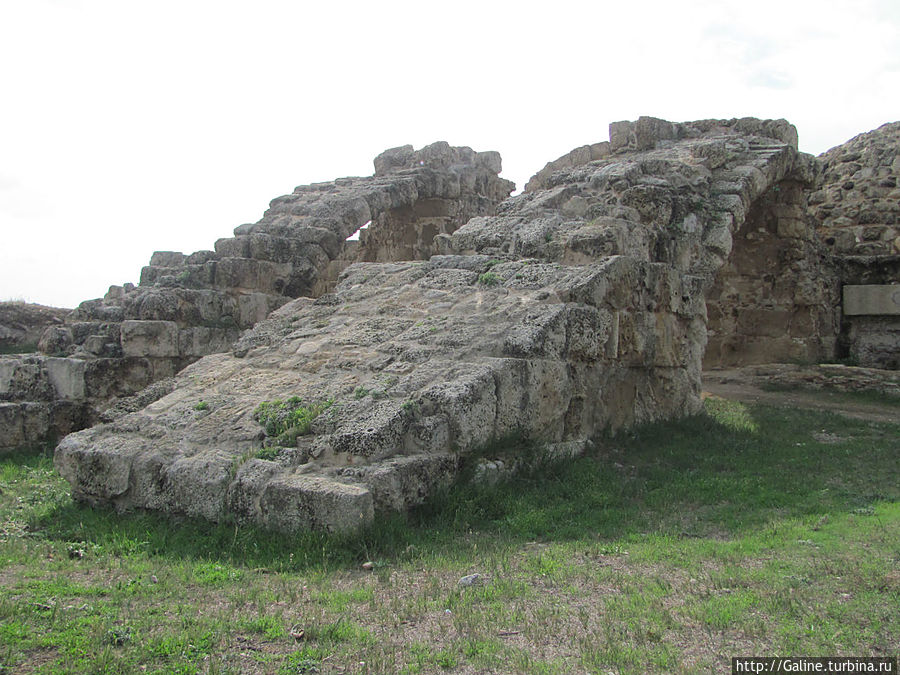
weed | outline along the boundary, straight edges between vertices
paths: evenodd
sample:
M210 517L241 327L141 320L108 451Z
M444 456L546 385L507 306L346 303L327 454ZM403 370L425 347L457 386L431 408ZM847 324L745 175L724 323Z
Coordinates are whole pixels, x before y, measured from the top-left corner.
M272 461L276 460L282 451L282 446L267 446L269 447L264 447L258 450L253 454L254 458L264 460Z
M260 403L254 412L254 417L265 429L267 436L275 439L277 443L284 445L291 445L295 443L298 436L309 434L312 422L323 412L334 404L334 399L315 402L305 405L300 397L294 396L284 401L280 400L267 401Z
M194 405L194 410L197 411L204 411L209 409L209 403L205 401L199 401L198 403Z
M123 646L130 641L132 637L130 628L126 626L109 629L106 634L106 640L108 644L115 647L119 647Z
M479 275L478 279L478 283L485 286L491 286L498 285L501 281L500 277L496 273L488 271Z
M362 386L358 386L353 393L353 398L356 400L360 400L364 398L370 394L371 390Z

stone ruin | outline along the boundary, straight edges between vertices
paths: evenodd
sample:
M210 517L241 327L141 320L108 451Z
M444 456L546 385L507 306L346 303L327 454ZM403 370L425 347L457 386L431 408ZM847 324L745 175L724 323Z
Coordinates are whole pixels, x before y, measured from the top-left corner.
M43 442L140 408L171 390L175 374L204 355L227 351L243 331L255 325L275 309L297 296L319 296L332 289L342 269L359 260L373 260L387 252L405 259L427 259L434 236L453 231L473 216L489 213L515 186L499 177L500 156L437 143L414 153L411 146L391 150L376 158L376 174L368 178L349 178L297 188L293 194L274 199L261 221L236 228L234 237L217 240L215 249L192 253L156 252L141 272L140 285L112 286L104 298L87 301L43 332L38 345L41 354L0 359L0 402L0 450ZM346 240L368 222L356 241Z
M513 432L539 439L557 453L579 453L599 431L699 411L701 368L792 360L815 361L841 355L888 361L897 350L897 261L895 228L897 124L873 132L883 143L861 137L816 159L797 151L797 131L784 120L707 120L680 124L642 118L610 125L610 141L576 149L535 174L522 194L508 197L514 186L500 177L500 155L437 143L416 152L409 146L385 152L375 160L375 176L304 186L274 201L259 223L239 227L211 251L154 254L137 287L113 287L104 299L83 303L62 326L47 328L41 343L48 355L0 359L0 429L18 444L53 430L49 412L61 401L83 406L84 424L104 423L65 437L56 449L56 464L78 500L252 523L284 531L352 528L369 523L377 513L414 506L457 473L460 457ZM872 305L871 294L891 301Z
M843 314L839 334L839 352L862 366L900 370L900 274L900 122L894 122L858 136L820 156L820 177L815 190L809 197L810 211L818 236L833 253L832 260L842 284L843 298Z

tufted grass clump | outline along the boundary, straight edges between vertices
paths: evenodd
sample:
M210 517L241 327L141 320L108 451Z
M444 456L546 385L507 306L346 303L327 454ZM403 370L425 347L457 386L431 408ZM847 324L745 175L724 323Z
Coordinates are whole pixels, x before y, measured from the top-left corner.
M300 397L294 396L283 401L279 399L261 402L254 411L254 417L264 428L268 437L274 438L280 443L293 444L298 436L309 434L312 422L323 412L334 404L334 398L323 401L316 401L305 404Z

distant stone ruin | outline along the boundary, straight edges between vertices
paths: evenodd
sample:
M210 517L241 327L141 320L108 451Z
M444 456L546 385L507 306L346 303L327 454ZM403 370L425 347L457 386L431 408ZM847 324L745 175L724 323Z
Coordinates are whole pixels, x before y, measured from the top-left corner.
M83 424L104 423L65 437L56 449L56 464L79 500L251 523L282 530L355 528L371 521L377 513L414 506L455 475L461 457L497 438L516 432L540 440L558 453L577 453L600 431L699 411L701 368L782 361L816 361L842 355L895 367L897 314L891 314L899 260L886 226L895 227L896 124L874 144L862 136L818 159L797 151L797 130L784 120L707 120L685 123L644 118L610 125L610 141L584 146L546 165L516 197L511 183L500 178L500 155L437 143L417 151L407 145L376 157L374 175L302 187L275 200L260 222L239 227L211 251L154 254L138 286L113 287L104 299L83 303L65 322L46 329L40 346L52 355L0 359L0 427L15 446L67 428L25 421L30 406L66 401L82 406Z

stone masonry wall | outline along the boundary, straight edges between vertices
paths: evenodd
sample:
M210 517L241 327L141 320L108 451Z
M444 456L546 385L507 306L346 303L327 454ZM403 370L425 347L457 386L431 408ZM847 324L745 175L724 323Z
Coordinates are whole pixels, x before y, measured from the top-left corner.
M450 232L474 215L490 214L515 186L500 177L500 155L436 143L415 152L410 145L390 150L375 158L375 175L299 187L291 194L274 199L260 221L235 228L235 236L218 240L214 249L189 254L158 250L141 272L140 285L112 286L105 297L81 303L62 324L55 324L44 332L38 347L54 361L39 356L6 360L0 370L0 401L5 401L0 421L0 449L41 442L100 420L104 409L124 397L132 397L152 383L171 376L202 356L228 350L241 333L296 296L319 296L335 285L339 272L356 259L415 259L429 256L433 233ZM66 390L81 392L76 396L61 397L49 383L50 371L61 373L60 361L68 361ZM368 221L374 221L362 246L345 240ZM70 407L77 400L78 410L67 422L48 411ZM33 383L25 388L9 384L20 379ZM122 401L115 409L133 407Z
M844 292L843 312L838 342L839 354L862 366L893 369L900 368L900 300L891 300L895 295L900 298L900 209L900 122L895 122L858 136L820 156L818 187L809 197L810 216L816 224L819 237L833 253L834 261ZM874 300L869 302L853 301L866 296Z

